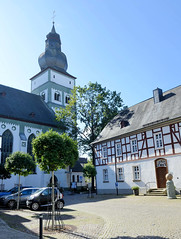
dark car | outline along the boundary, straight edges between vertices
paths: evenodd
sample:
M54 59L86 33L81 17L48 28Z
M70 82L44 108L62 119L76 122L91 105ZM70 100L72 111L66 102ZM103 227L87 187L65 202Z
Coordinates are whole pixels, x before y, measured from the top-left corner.
M0 198L0 205L3 206L7 207L11 209L15 208L17 204L18 198L18 191L17 193L9 195L5 195ZM29 196L37 191L40 188L27 188L25 189L24 189L20 191L19 200L19 206L24 207L26 207L26 201Z
M14 187L9 190L4 192L0 192L0 197L7 195L13 194L17 192L18 192L18 186L17 186L15 187ZM25 188L32 188L32 186L20 186L20 190L24 189Z
M52 204L52 197L51 199L52 192L52 188L50 187L45 187L47 188L42 188L37 191L28 198L26 202L27 207L31 209L32 210L36 211L37 210L41 207L45 207L53 205ZM64 206L63 194L56 188L54 189L55 201L55 205L57 209L62 209Z

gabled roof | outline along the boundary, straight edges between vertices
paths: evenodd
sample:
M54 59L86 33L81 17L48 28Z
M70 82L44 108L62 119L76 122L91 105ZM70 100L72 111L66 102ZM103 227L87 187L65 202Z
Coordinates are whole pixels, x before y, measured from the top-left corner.
M79 158L79 160L77 160L73 168L72 167L72 172L83 172L83 166L80 164L84 164L87 163L87 158Z
M61 73L65 75L74 79L75 79L77 78L71 75L65 71L63 70L58 69L60 70L58 70L52 67L47 67L47 68L41 71L35 75L31 78L29 79L32 80L43 73L44 72L48 70L49 69L55 71L59 73Z
M128 108L122 111L108 123L106 127L102 131L98 137L93 143L94 144L111 139L125 136L129 134L134 134L136 131L145 130L150 127L155 128L158 124L174 120L178 120L181 116L181 86L177 86L179 87L174 88L163 93L163 97L161 102L155 104L153 97ZM125 122L125 127L121 127L121 122Z
M37 95L9 87L2 85L0 85L0 117L4 118L17 120L34 123L53 127L57 127L57 124L55 119L55 115L52 110L48 108L48 107L41 97Z

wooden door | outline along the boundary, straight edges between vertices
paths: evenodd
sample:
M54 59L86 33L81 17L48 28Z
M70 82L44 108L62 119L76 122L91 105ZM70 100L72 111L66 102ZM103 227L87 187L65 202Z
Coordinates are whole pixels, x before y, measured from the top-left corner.
M166 159L159 159L155 161L156 172L157 182L157 187L160 188L166 188L166 180L165 176L167 173L168 172L167 167L167 163Z

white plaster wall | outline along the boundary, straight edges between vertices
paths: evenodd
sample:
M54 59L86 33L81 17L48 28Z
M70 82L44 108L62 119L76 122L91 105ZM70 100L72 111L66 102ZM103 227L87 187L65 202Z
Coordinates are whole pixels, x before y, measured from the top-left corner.
M118 182L118 188L121 189L129 189L133 186L137 185L140 187L145 187L146 183L148 186L151 185L151 187L156 187L156 176L154 159L149 159L151 160L130 161L125 163L117 164L117 168L119 167L123 167L125 181L123 182ZM100 189L115 189L116 176L115 175L115 165L111 165L107 166L102 166L96 167L97 173L97 188ZM140 168L141 180L136 182L133 181L133 166L139 166ZM103 169L105 169L108 168L108 172L109 182L107 183L103 183Z
M39 135L42 131L42 129L38 128L28 127L30 126L25 126L25 128L24 133L28 141L28 137L32 134L36 135L35 136L35 137Z
M35 78L32 80L31 81L31 89L32 91L40 86L44 84L48 81L48 70L39 75Z
M71 183L73 181L72 178L74 174L75 178L75 182L76 182L78 187L85 186L88 184L85 182L85 178L83 177L83 173L81 172L72 172L71 175ZM79 174L79 179L81 175L82 177L82 182L77 182L77 177Z
M117 164L117 168L122 166L124 173L124 182L118 182L118 189L129 189L133 186L137 185L140 187L145 187L147 184L147 188L152 187L157 187L156 179L155 160L158 158L154 158L154 159L135 161L126 162L126 163ZM116 183L115 174L115 166L113 165L110 165L106 166L102 166L96 167L97 173L97 190L101 189L106 190L111 189L115 189L115 181ZM181 166L181 155L174 155L176 156L163 157L167 160L168 172L172 173L173 177L174 185L175 185L177 189L181 190L181 176L180 172ZM140 168L140 174L141 180L139 181L134 182L133 179L133 166L139 166ZM107 169L106 168L108 169L108 173L109 181L108 183L103 183L103 169Z
M50 70L50 79L52 82L56 82L55 83L71 89L73 89L75 84L75 83L74 79L70 77L65 75L52 70ZM54 75L55 77L55 78L53 77Z
M165 157L167 160L168 171L170 174L171 172L173 176L173 180L174 184L176 187L177 188L181 189L181 155L174 155L176 156Z

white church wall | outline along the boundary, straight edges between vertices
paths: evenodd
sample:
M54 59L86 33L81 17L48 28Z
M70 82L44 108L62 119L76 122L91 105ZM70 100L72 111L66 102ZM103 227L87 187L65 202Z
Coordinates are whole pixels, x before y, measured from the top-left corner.
M44 84L48 81L48 70L39 75L35 78L31 80L31 91L35 90L35 89Z
M74 88L75 83L74 79L73 79L70 77L57 72L56 71L50 70L50 80L53 82L65 87L72 89Z
M35 137L39 135L42 131L42 129L40 128L36 128L28 126L25 126L24 131L24 133L28 141L29 136L32 134L36 135L35 136Z

